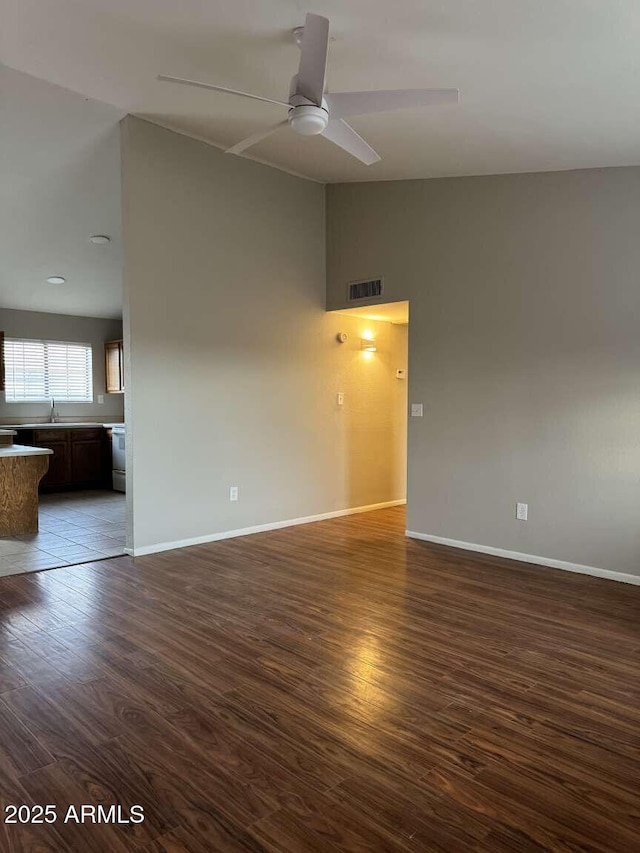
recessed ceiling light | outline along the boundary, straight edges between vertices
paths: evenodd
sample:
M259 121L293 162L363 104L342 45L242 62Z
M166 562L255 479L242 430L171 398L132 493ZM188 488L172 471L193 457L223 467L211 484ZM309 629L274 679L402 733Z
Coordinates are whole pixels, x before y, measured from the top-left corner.
M93 244L102 245L110 243L111 239L108 235L91 235L90 240Z
M58 276L52 276L47 278L47 282L51 284L62 284L66 281L64 277Z

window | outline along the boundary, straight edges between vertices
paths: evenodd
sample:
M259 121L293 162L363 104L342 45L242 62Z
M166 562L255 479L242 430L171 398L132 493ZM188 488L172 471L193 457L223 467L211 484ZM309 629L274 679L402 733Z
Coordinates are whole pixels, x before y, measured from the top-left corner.
M92 374L92 347L88 344L5 338L4 345L5 377L5 401L10 402L44 402L53 397L58 402L93 401Z

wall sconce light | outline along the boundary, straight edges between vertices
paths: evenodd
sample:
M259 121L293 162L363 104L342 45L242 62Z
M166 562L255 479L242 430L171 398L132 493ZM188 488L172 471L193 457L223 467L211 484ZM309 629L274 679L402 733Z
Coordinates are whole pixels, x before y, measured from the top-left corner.
M361 349L366 352L377 352L377 343L375 338L361 338Z

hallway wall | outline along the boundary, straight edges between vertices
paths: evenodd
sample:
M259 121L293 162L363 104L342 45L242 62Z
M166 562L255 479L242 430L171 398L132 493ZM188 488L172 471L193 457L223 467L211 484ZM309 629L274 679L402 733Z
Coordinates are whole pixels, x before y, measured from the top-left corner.
M640 167L550 173L334 185L327 188L328 309L345 307L346 282L383 275L385 300L411 300L409 400L424 403L424 418L409 418L408 528L416 533L640 576L640 541L638 475L640 468L640 333L640 310L638 216L640 208ZM517 501L529 504L529 521L515 520Z
M123 161L125 332L127 362L128 485L131 510L129 540L137 553L217 538L231 532L393 500L403 493L401 481L389 465L379 477L371 473L388 451L370 447L370 440L394 428L385 407L368 408L364 432L356 440L348 428L349 409L339 410L335 397L345 376L347 352L335 339L342 327L356 340L362 323L326 314L324 187L242 158L229 157L215 148L130 116L123 124ZM368 364L359 357L347 372L352 387L365 386L371 373L387 356ZM229 487L239 487L239 501L229 501Z

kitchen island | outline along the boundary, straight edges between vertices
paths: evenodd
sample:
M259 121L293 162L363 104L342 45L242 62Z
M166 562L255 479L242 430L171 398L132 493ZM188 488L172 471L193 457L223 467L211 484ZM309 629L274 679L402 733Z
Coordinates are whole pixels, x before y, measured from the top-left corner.
M0 537L38 533L38 484L49 468L49 457L53 451L49 449L12 444L0 445ZM6 435L6 430L1 432Z

